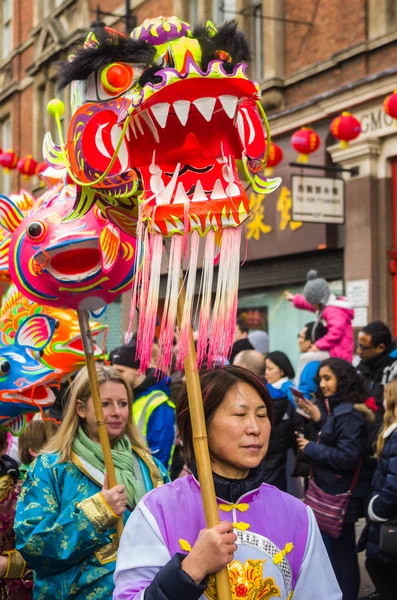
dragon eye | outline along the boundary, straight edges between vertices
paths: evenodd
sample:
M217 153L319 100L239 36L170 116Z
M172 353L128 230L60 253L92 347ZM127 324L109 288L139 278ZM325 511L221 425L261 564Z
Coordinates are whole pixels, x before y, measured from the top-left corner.
M8 360L1 360L0 365L0 372L5 375L9 373L11 368L11 366Z
M214 55L217 59L228 62L232 62L232 59L230 54L225 51L221 50L216 50L214 53Z
M103 69L100 78L104 91L111 96L117 96L132 86L134 78L134 70L132 66L124 63L112 63Z
M46 232L46 228L45 224L40 221L36 221L38 222L31 222L28 226L26 231L28 236L32 239L36 241L38 241L43 238Z

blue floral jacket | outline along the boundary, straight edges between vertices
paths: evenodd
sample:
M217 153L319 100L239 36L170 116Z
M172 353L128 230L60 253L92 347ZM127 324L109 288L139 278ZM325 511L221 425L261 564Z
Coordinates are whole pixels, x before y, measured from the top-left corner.
M116 522L117 518L105 502L100 492L103 481L102 473L75 455L71 463L57 463L57 455L40 455L28 472L19 497L15 521L16 546L35 573L35 582L33 596L34 600L110 600L113 589L113 573L115 569L117 548ZM150 458L137 455L142 477L147 491L168 481L168 476L163 466ZM128 508L124 515L125 523L131 513Z

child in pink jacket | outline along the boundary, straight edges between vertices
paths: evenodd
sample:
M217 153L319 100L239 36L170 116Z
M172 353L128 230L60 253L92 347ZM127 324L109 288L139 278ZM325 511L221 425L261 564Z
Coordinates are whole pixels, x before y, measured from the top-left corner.
M287 300L292 301L294 306L299 309L318 313L317 322L323 321L326 326L328 331L326 335L318 340L311 348L311 352L319 351L328 351L331 357L337 357L352 362L353 357L354 345L352 322L354 317L354 311L352 306L346 298L342 297L337 297L332 293L326 280L318 277L316 271L312 270L307 274L307 282L303 291L303 295L294 295L288 292L286 294Z

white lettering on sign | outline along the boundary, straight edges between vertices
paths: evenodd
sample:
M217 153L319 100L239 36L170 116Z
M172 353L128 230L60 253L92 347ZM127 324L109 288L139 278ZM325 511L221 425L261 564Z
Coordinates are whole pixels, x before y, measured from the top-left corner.
M395 124L395 120L384 112L383 104L363 110L359 111L354 111L354 116L361 122L361 133L358 140L370 137L378 137L390 134L396 132Z
M311 177L303 175L292 175L292 219L296 221L318 223L329 223L344 224L344 202L345 196L344 180L324 177Z

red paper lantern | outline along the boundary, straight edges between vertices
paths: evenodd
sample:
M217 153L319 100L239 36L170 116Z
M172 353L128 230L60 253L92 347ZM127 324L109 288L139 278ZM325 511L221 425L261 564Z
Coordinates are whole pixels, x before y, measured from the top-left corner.
M17 165L18 161L18 157L16 153L12 150L7 150L9 151L3 152L1 153L0 158L0 164L3 168L4 172L7 173L12 169L15 169Z
M340 141L340 147L344 149L348 147L348 142L356 138L360 135L361 131L361 124L351 113L347 112L343 112L340 116L337 117L331 122L330 129L331 134L338 140Z
M22 175L24 179L28 179L32 176L35 175L38 164L36 160L33 159L32 155L27 155L19 160L17 164L17 168Z
M35 175L39 176L42 173L48 168L48 164L45 162L40 162L42 163L38 163L35 171Z
M294 133L291 138L291 144L293 147L299 154L297 161L303 163L307 163L310 154L314 152L319 148L320 144L320 139L317 133L313 129L305 127L303 127Z
M384 110L386 114L397 120L397 90L394 91L394 92L386 97L384 101Z

